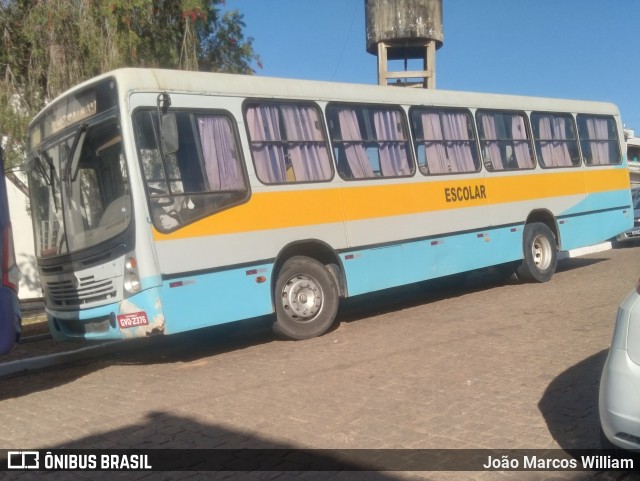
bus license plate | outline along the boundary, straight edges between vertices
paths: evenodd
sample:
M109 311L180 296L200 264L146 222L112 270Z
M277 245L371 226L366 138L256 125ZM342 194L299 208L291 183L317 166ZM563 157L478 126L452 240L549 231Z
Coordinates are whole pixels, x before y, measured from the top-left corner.
M118 315L117 318L120 328L123 329L135 327L149 324L146 312L142 311L133 313Z

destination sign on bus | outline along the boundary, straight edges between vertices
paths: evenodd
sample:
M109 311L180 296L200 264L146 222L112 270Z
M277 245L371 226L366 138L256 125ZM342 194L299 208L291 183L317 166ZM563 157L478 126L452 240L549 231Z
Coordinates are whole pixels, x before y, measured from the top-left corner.
M28 150L32 150L49 137L71 126L117 106L117 90L112 78L107 78L92 86L76 92L49 105L33 122L28 133Z
M57 132L73 124L96 114L97 110L96 94L95 90L86 91L81 97L72 97L66 102L56 105L55 109L51 118L49 135Z

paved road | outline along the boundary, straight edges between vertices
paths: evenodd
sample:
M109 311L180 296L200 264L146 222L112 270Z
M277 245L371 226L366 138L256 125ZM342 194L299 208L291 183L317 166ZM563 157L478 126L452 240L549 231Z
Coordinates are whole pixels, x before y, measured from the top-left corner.
M0 386L0 448L261 448L282 447L340 449L361 448L575 449L598 448L597 388L619 302L640 277L640 247L627 247L564 261L550 283L521 285L514 281L503 285L490 276L474 276L460 289L428 293L416 287L353 299L341 311L341 325L323 337L301 342L275 340L261 319L230 335L214 330L138 343L134 348L99 360L2 380ZM316 472L303 474L300 479L414 479L618 479L622 474L566 472L503 473L489 472L458 473L426 472L343 473L339 476ZM160 473L162 479L247 479L247 473ZM252 473L249 479L289 479L288 473ZM104 475L106 479L152 479L150 474ZM47 473L53 479L68 479L63 473ZM97 473L88 473L83 479L95 479Z

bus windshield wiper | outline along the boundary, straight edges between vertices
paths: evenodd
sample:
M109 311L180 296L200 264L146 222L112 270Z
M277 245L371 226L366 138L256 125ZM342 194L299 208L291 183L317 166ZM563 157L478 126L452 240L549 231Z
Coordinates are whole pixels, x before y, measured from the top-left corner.
M79 161L88 125L85 123L80 126L79 132L76 135L69 153L69 160L66 167L63 178L67 180L75 181L79 168Z
M44 156L42 155L42 151L36 151L35 154L36 165L36 169L38 173L44 180L47 185L51 185L50 174L47 173L47 167L50 167L50 165L47 161L45 166Z
M35 157L39 160L38 165L44 178L47 183L51 188L51 193L53 200L54 208L56 212L58 209L58 205L56 200L55 189L55 167L52 159L46 151L37 151L37 156ZM42 162L42 158L45 160L49 168L49 175L47 176L45 167Z

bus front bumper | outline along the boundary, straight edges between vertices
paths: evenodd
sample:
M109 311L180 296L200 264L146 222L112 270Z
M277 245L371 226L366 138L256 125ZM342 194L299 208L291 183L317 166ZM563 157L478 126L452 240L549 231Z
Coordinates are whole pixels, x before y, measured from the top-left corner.
M151 288L121 301L100 307L70 311L52 311L47 309L49 327L54 339L61 340L79 339L96 340L124 339L145 337L153 335L164 334L165 328L165 319L159 294L157 288Z

